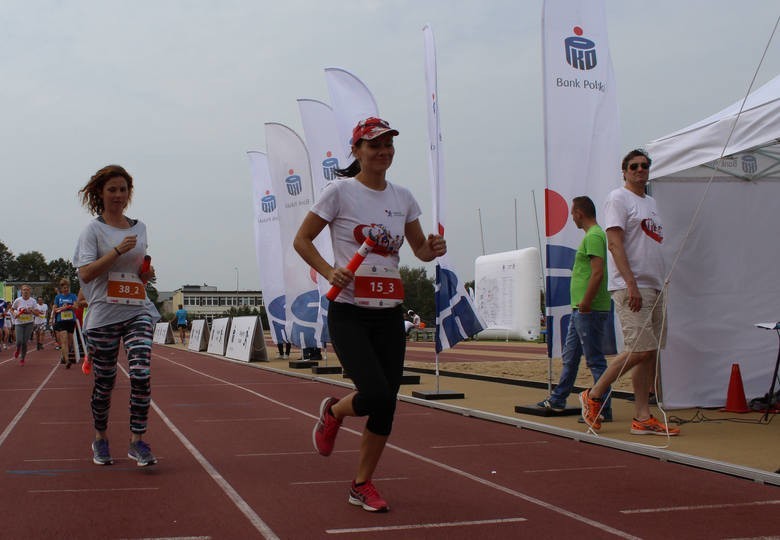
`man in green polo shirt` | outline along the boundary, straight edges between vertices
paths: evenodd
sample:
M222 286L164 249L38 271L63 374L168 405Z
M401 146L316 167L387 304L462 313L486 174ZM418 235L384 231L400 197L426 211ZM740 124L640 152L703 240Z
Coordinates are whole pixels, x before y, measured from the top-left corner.
M570 292L572 311L562 353L562 370L558 384L548 398L537 404L538 407L561 413L565 408L567 398L571 392L576 378L581 356L585 355L587 366L596 382L606 370L607 364L604 354L611 300L607 290L606 255L606 234L597 223L595 205L589 197L581 196L573 198L571 213L573 221L577 227L585 231L585 235L576 253L571 279ZM608 402L603 409L602 414L607 421L611 420L612 412Z

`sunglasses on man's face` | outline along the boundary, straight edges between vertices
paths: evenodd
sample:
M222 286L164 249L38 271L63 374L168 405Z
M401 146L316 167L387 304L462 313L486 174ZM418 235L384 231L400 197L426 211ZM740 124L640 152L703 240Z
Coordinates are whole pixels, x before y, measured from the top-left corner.
M648 162L644 162L640 163L633 163L628 166L628 167L631 171L635 171L641 166L642 169L645 170L649 169L650 165Z

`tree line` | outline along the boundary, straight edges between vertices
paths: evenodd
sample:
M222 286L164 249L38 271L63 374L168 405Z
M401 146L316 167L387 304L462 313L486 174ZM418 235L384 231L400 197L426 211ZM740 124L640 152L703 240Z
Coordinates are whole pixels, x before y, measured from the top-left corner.
M44 283L42 292L43 296L50 300L54 298L58 281L62 278L69 279L71 291L78 293L80 286L76 269L69 260L59 258L47 261L44 255L38 251L31 251L15 256L1 240L0 243L0 281L27 282ZM404 308L414 310L428 326L434 326L435 320L434 278L428 276L424 267L415 268L400 266L400 271L405 293ZM156 288L151 284L147 284L147 290L150 300L157 303L158 294ZM263 317L265 315L264 310L260 310Z
M78 293L80 286L76 269L69 260L59 258L47 261L45 256L39 251L32 251L16 255L0 240L0 282L15 282L42 283L41 294L50 302L56 294L56 288L60 279L65 278L70 282L71 292ZM153 285L147 284L147 293L150 299L156 303L158 295Z

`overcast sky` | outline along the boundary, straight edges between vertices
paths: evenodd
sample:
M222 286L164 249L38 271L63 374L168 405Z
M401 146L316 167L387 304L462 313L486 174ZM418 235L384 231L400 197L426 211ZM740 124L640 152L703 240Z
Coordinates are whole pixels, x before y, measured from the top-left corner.
M451 260L464 280L474 279L474 259L482 253L478 212L481 208L486 253L516 249L514 200L519 210L517 242L520 248L538 246L532 201L534 191L542 222L544 179L541 65L541 0L229 0L81 1L1 0L0 5L1 199L5 213L0 238L16 255L37 249L48 259L71 258L78 235L90 218L77 199L77 192L97 169L112 162L125 166L135 179L135 196L127 214L146 223L160 291L200 282L228 289L251 289L259 286L253 239L251 188L246 150L265 150L264 122L282 122L302 134L296 98L329 99L322 69L341 66L361 78L375 94L381 115L400 131L390 179L411 189L423 208L422 228L430 230L430 190L428 178L422 26L432 24L438 53L439 93L448 187L447 236ZM622 118L622 152L705 118L744 96L780 12L777 0L728 1L642 0L607 0L608 25ZM780 36L776 36L757 78L759 85L780 73ZM405 247L401 264L422 266Z

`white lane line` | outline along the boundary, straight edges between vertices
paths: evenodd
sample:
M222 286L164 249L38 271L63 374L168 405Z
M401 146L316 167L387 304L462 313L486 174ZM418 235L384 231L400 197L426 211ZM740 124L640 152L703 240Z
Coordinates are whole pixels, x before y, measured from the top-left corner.
M622 510L619 513L626 514L634 514L655 513L681 511L688 511L733 508L754 506L773 505L780 504L780 500L769 500L765 501L758 501L743 503L730 503L706 505L699 505L657 508L653 508Z
M431 465L437 467L499 491L545 509L562 515L600 530L628 540L640 540L640 538L600 522L531 496L488 480L438 461L415 453L388 442L387 447Z
M725 538L722 540L780 540L780 536L742 536L738 538Z
M434 466L522 500L545 509L562 515L619 537L632 540L640 540L639 538L621 530L615 528L523 493L495 483L459 469L421 455L393 444L388 443L386 447L391 448L403 454L428 464ZM174 364L211 379L220 381L245 391L267 401L312 419L317 419L317 416L249 389L200 371L182 363L176 362L162 355L154 353L158 356ZM341 431L345 431L360 437L361 433L353 429L342 426Z
M504 518L502 519L481 520L454 522L431 523L389 526L383 526L360 528L332 529L325 530L329 534L344 534L404 530L425 529L482 525L487 525L522 522L527 521L525 518Z
M598 470L621 469L625 469L628 467L624 465L615 465L613 466L601 466L583 467L561 468L544 469L534 470L528 470L522 471L525 473L536 473L559 472L587 471Z
M432 446L429 448L436 449L465 448L471 448L505 446L520 446L542 444L548 444L548 441L532 441L528 442L513 442L491 443L458 444L456 445L442 445Z
M288 485L310 485L333 484L341 484L348 483L352 481L351 479L346 480L342 479L337 480L316 481L300 482L292 482ZM389 481L408 480L408 477L387 477L383 478L372 478L372 481L376 482L385 481Z
M159 406L152 399L151 406L173 433L207 473L223 491L234 504L245 516L265 539L270 540L279 540L279 538L273 531L255 512L252 508L239 494L233 487L216 469L165 414ZM125 375L130 377L124 367L119 366Z
M313 455L317 453L313 450L309 450L307 451L285 452L250 453L236 454L236 457L262 457L285 456ZM336 450L332 453L358 453L358 450Z
M289 417L259 417L255 418L239 418L217 419L198 419L194 422L201 423L210 423L233 422L244 422L267 421L286 421L292 419Z
M136 538L129 538L117 539L120 540L210 540L213 538L210 536L187 536L185 537L158 537Z
M31 395L22 407L0 435L0 447L2 445L15 427L33 403L44 387L56 372L60 364L56 364L49 373L48 375Z
M57 493L92 493L115 492L142 491L154 491L160 489L156 487L131 487L129 488L104 488L82 489L62 489L40 490L28 490L28 493L44 494Z

